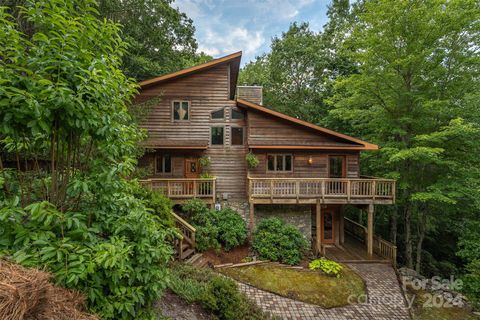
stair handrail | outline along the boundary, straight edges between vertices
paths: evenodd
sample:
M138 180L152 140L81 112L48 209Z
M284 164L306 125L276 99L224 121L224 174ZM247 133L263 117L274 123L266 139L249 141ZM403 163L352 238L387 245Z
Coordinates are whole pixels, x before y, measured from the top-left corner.
M196 241L196 228L194 227L178 215L172 211L171 212L171 213L174 217L177 228L180 229L182 237L181 241L182 243L184 239L185 240L190 243L192 249L195 249ZM181 248L181 243L180 246Z

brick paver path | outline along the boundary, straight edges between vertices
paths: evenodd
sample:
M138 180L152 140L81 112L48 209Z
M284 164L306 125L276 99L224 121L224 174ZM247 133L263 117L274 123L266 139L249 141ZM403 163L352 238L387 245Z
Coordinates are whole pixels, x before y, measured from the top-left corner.
M239 282L239 288L255 301L262 309L282 319L293 319L297 320L312 319L339 320L365 319L386 320L409 320L410 318L397 277L393 269L390 265L377 263L361 264L346 264L366 281L367 297L361 297L360 302L343 307L327 309L314 305L279 296Z

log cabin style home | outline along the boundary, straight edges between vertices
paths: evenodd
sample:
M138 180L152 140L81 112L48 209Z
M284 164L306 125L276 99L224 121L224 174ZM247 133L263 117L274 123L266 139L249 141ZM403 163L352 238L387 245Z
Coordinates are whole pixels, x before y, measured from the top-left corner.
M237 85L241 56L241 51L203 64L141 82L136 101L149 109L140 125L148 131L148 137L144 142L147 151L139 162L140 166L148 168L149 175L142 183L165 194L178 204L192 198L199 198L214 206L230 206L239 212L252 230L259 218L277 216L297 226L312 243L313 251L338 260L378 259L395 261L396 247L373 234L374 205L389 205L395 203L395 180L360 176L359 152L379 149L377 145L297 119L263 106L261 87ZM366 227L344 217L344 210L347 204L365 210L368 217ZM256 166L246 160L247 156L259 161Z

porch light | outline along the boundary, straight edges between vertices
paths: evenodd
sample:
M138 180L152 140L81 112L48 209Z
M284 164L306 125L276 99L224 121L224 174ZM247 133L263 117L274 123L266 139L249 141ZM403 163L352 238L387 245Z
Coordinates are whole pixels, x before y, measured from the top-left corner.
M313 159L311 155L308 159L308 161L307 161L309 165L312 165L313 163Z

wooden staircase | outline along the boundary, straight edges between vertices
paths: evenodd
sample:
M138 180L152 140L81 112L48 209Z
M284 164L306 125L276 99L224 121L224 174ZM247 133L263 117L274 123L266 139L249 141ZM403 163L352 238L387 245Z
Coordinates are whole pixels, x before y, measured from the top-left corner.
M191 258L195 253L195 239L196 229L182 218L173 212L172 213L175 220L176 227L179 229L180 233L174 242L174 246L176 254L176 258L180 260L185 260Z

